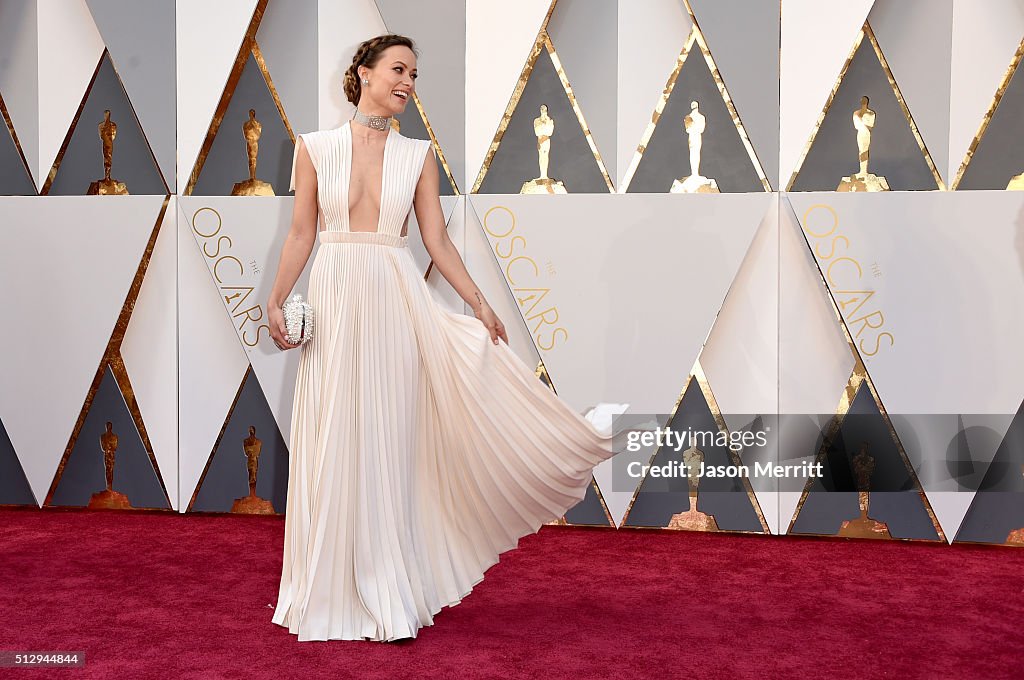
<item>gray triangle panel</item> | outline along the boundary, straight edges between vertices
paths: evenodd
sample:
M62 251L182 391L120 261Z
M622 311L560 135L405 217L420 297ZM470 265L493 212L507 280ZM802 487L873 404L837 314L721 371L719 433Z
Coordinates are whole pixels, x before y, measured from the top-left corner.
M874 461L874 469L870 476L869 517L886 524L892 538L931 540L940 540L911 470L907 466L891 433L889 423L879 409L865 381L859 389L833 440L828 443L822 462L822 477L813 478L790 534L837 535L844 521L859 518L858 488L852 461L864 447ZM785 452L798 459L802 452Z
M936 190L937 184L869 39L865 36L855 54L814 139L791 190L796 191L835 191L843 177L859 172L859 154L856 131L852 118L854 111L860 108L862 95L869 97L869 107L876 112L876 121L871 136L868 172L885 177L891 190Z
M243 134L243 126L249 119L249 110L253 109L262 129L258 144L257 166L256 171L257 179L270 183L277 196L288 195L290 176L294 152L294 145L260 68L250 52L199 176L191 194L206 196L230 196L234 184L249 179L249 170L246 139Z
M765 532L742 479L733 475L700 478L697 499L699 510L714 517L720 530L730 531ZM688 480L684 477L659 477L648 475L643 479L622 526L636 527L668 527L673 515L690 510ZM721 432L696 379L689 382L679 406L666 426L676 432ZM701 445L705 466L731 466L733 462L727 446ZM655 454L651 465L658 466L681 461L683 449L676 451L673 446L661 446Z
M699 110L706 117L706 126L701 138L700 175L716 180L720 192L763 192L764 188L703 55L695 42L684 62L667 102L627 189L627 193L669 193L674 180L691 175L688 134L685 129L684 118L691 113L691 102L697 101Z
M49 506L88 506L92 495L106 489L106 470L101 438L106 432L106 423L111 422L110 431L118 437L114 457L112 489L126 495L133 508L154 508L169 509L169 504L151 460L110 368L107 366L73 449L69 455Z
M111 110L111 121L117 125L113 146L111 170L112 179L124 182L129 193L133 195L166 195L167 189L150 147L109 55L105 52L102 57L94 80L89 89L80 115L66 143L66 148L49 191L48 195L86 195L91 183L104 178L103 145L98 126L103 122L105 110Z
M17 196L36 195L37 193L22 154L17 145L14 135L5 122L0 117L0 195ZM0 97L0 107L4 106Z
M38 506L29 483L2 421L0 421L0 506L7 505L27 505Z
M958 530L955 542L1005 543L1011 530L1024 529L1024 404L1022 404L1001 442L991 463L988 467L971 505Z
M612 526L601 500L596 486L596 482L592 481L587 490L583 499L565 513L566 522L573 525L594 526Z
M554 120L554 129L550 142L548 177L562 181L568 193L608 193L608 187L546 49L542 49L493 158L479 190L483 194L519 194L523 183L539 176L538 139L534 131L534 119L540 115L540 105L548 105L548 115Z
M248 460L245 448L247 439L251 436L249 427L254 428L254 436L260 441L257 471L256 495L271 502L276 512L284 514L286 506L288 475L288 455L287 448L257 377L250 366L241 393L229 417L228 424L207 468L194 502L190 511L230 512L235 500L249 495L249 481Z

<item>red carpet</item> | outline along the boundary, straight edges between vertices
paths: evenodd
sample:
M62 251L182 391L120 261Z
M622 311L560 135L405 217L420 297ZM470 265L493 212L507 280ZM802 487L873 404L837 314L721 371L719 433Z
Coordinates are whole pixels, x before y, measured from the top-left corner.
M666 531L545 527L505 554L461 605L443 610L417 639L398 643L302 642L270 622L280 568L283 522L278 518L17 509L0 511L0 650L85 650L85 669L0 670L1 677L152 678L429 677L433 678L816 677L1018 677L1024 647L1024 549L698 534Z

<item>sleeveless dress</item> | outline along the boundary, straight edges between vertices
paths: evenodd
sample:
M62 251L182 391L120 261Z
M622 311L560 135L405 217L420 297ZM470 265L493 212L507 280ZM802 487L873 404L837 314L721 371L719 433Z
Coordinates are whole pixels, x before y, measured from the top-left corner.
M307 297L317 317L314 337L300 348L289 448L289 472L282 571L274 621L302 640L390 640L415 636L442 607L459 603L505 551L517 547L518 539L561 517L584 496L596 465L612 455L610 427L600 425L594 409L585 417L570 409L501 339L496 346L480 319L450 312L435 301L401 233L430 144L389 130L384 150L380 216L376 232L351 232L348 205L352 133L348 122L340 127L301 135L316 171L320 226Z

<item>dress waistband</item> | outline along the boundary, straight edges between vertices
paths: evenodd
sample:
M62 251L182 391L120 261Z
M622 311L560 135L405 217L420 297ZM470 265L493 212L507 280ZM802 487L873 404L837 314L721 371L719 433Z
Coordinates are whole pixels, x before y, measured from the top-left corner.
M402 236L379 232L358 232L338 230L320 230L318 235L321 243L336 243L349 242L374 244L395 247L408 247L408 235Z

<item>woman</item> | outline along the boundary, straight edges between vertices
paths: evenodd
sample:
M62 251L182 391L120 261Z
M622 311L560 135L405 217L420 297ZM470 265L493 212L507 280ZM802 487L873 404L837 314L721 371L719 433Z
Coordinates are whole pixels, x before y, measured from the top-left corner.
M308 299L317 317L314 337L301 350L293 407L283 569L274 620L302 640L363 639L386 641L412 637L444 606L457 604L519 538L558 518L584 496L595 465L611 456L610 435L561 401L508 346L505 327L476 286L446 232L438 194L439 176L430 142L406 138L390 127L391 117L404 111L415 90L416 54L410 38L386 34L361 43L345 76L344 91L357 110L352 120L338 128L299 135L293 168L294 212L268 306L273 340L281 350L296 347L286 341L281 306L304 268L316 238L320 243L310 273ZM473 310L476 318L450 312L436 303L407 246L408 215L414 206L423 241L437 268ZM608 417L619 405L601 404L587 418Z

